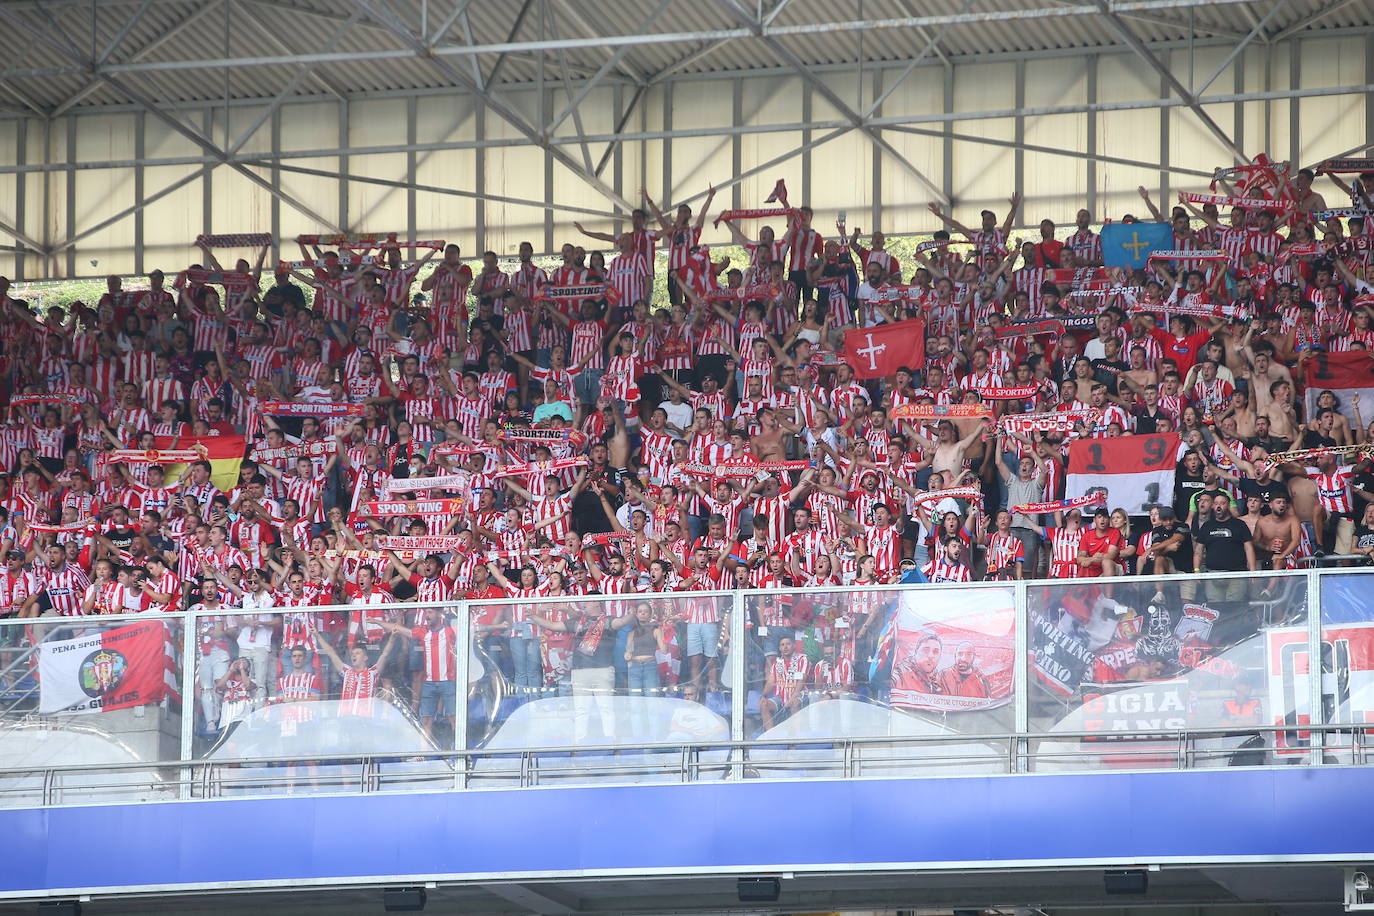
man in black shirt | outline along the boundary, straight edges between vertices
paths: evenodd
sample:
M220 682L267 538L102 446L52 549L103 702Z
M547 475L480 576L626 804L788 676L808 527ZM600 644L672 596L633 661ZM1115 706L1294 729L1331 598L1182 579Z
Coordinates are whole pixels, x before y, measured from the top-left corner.
M594 443L589 450L589 466L585 472L586 486L580 490L573 500L570 513L574 530L583 535L609 532L613 530L600 499L605 494L613 510L618 509L623 501L621 471L609 465L609 451L604 443Z
M1150 546L1142 558L1141 574L1170 574L1179 572L1190 573L1194 571L1192 535L1187 525L1178 520L1173 510L1168 507L1161 507L1154 511L1158 522L1151 530ZM1152 559L1153 563L1145 562Z
M268 313L277 317L281 317L283 313L283 306L288 303L293 304L300 309L304 309L306 302L303 290L290 280L291 275L289 271L278 270L275 275L276 283L265 292L263 298L264 307Z
M1194 564L1200 571L1205 555L1207 572L1231 572L1258 569L1249 526L1231 514L1231 497L1227 494L1220 494L1211 499L1212 517L1198 528L1195 538ZM1241 578L1207 579L1206 591L1208 602L1239 602L1245 600L1248 580Z
M1314 424L1303 432L1301 440L1301 448L1336 448L1339 444L1332 434L1334 424L1335 412L1328 408L1321 411L1317 416Z
M1203 458L1197 451L1193 450L1185 454L1183 460L1179 462L1176 470L1172 508L1176 518L1185 518L1189 515L1193 496L1205 487Z
M1208 466L1203 473L1203 486L1194 492L1190 512L1185 521L1197 530L1203 522L1209 519L1214 500L1218 497L1225 497L1234 509L1234 503L1227 490L1223 488L1221 479L1216 469Z
M1242 477L1238 484L1242 500L1252 497L1259 497L1266 505L1276 496L1288 496L1288 486L1282 481L1276 480L1266 474L1263 478L1257 477Z
M1364 508L1374 502L1374 463L1367 459L1362 459L1356 464L1354 473L1350 482L1350 489L1354 503L1354 515L1357 520L1363 516Z
M1113 396L1120 394L1119 383L1121 373L1128 371L1130 366L1120 359L1120 342L1114 336L1103 341L1105 353L1104 357L1093 359L1092 363L1094 379L1107 386L1108 392Z
M599 604L571 611L562 620L551 620L533 612L533 622L546 629L569 634L575 639L570 655L572 706L575 741L585 743L592 735L591 723L594 708L599 722L601 743L610 743L617 735L614 663L617 631L635 622L635 615L629 614L614 618L609 617L605 606Z
M1245 444L1252 449L1261 448L1270 453L1281 452L1289 449L1292 441L1271 435L1271 421L1267 415L1261 414L1255 417L1254 426L1255 435L1245 440Z

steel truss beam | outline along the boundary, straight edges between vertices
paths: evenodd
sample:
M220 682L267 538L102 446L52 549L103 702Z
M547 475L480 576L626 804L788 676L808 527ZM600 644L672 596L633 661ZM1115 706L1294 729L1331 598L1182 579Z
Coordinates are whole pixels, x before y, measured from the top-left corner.
M299 166L276 165L281 171L323 178L340 179L350 182L398 189L519 205L548 210L611 218L619 215L614 212L488 193L421 184L401 180L378 178L354 174L340 175L336 172ZM266 167L272 164L272 160L262 160L259 164Z
M70 162L40 163L0 166L0 174L82 171L146 166L193 165L228 163L252 164L308 158L519 147L531 145L525 138L462 140L346 147L340 146L258 153L246 153L224 160L210 156L193 156ZM864 123L884 129L914 125L1002 119L1182 107L1187 104L1179 98L1080 104L941 113L895 115L869 118ZM853 126L846 120L819 121L597 134L584 137L590 144L794 132L806 130L848 130ZM1357 96L1374 92L1374 83L1315 89L1267 91L1209 96L1201 100L1205 104L1226 104L1347 95ZM552 146L579 144L583 138L567 136L547 139Z
M1203 108L1197 97L1182 84L1168 67L1158 60L1122 20L1120 16L1113 12L1106 0L1098 0L1103 19L1130 49L1157 73L1204 125L1213 134L1233 153L1239 162L1248 163L1249 159L1228 132L1222 129Z
M905 126L890 126L892 131L937 139L948 137L957 142L971 143L1084 160L1142 168L1154 171L1163 170L1173 173L1211 179L1213 172L1107 155L1096 154L1034 144L1020 143L988 137Z
M299 72L308 74L309 78L340 102L346 101L346 94L342 88L329 78L316 72L318 65L303 64ZM287 54L292 54L291 48L269 28L261 23L258 18L250 14L245 17L246 21L251 22L255 31L268 43L274 46L281 52Z
M533 4L533 0L523 0L521 7L507 36L506 43L511 43L515 41ZM487 79L487 86L494 86L497 82L501 71L510 54L500 54Z
M218 164L224 164L300 212L335 231L344 231L251 170L241 163L230 161L230 155L198 132L188 127L177 118L160 110L156 103L122 81L105 74L98 74L98 78L105 82L169 127L201 147ZM62 56L94 69L94 62L73 47L68 47L45 33L40 32L5 8L0 7L0 17ZM67 229L70 236L65 242L50 248L51 253L68 248L78 239L74 227L68 224ZM156 195L138 202L118 218L140 211L160 195ZM213 168L213 164L202 168L201 175ZM109 224L115 220L108 220L101 226ZM95 230L87 229L83 235Z
M625 46L615 50L607 60L590 79L586 81L578 93L572 97L565 109L545 129L545 134L550 135L571 115L577 112L580 105L601 82L611 69L618 65L629 48ZM649 28L658 17L666 10L673 0L661 0L653 10L640 24L640 31ZM572 90L568 86L570 95Z
M1329 16L1363 0L1336 0L1331 3L1287 27L1273 36L1272 41L1276 42L1286 39L1316 24Z
M1263 18L1256 21L1251 31L1230 51L1228 55L1201 86L1195 92L1195 96L1201 97L1206 91L1226 69L1245 49L1255 38L1264 33L1264 27L1273 16L1288 5L1288 0L1274 0L1269 11Z
M429 51L403 23L388 11L381 10L370 0L352 0L375 22L386 28L411 48L411 55L427 61L447 78L464 87L486 102L487 108L509 123L531 143L545 150L552 159L568 169L614 203L628 211L633 210L634 206L589 169L585 169L571 157L557 147L553 140L529 124L515 108L483 88L477 86L470 76L444 59L430 55ZM585 142L585 138L571 138L573 142Z
M303 64L253 122L226 151L226 158L236 155L271 118L290 95L318 66L314 64ZM348 33L357 20L361 18L361 10L355 10L353 16L346 22L338 26L325 44L325 49L330 49L337 45Z
M1117 44L1083 46L1070 49L1045 49L1033 51L955 54L949 56L950 63L956 65L967 62L988 63L1028 60L1061 60L1068 56L1131 54L1129 50ZM679 81L712 82L742 77L761 78L795 75L789 67L771 66L751 68L746 71L725 70L666 76L659 84L671 84ZM345 99L352 101L402 100L452 95L452 87L439 87L346 92ZM1164 40L1144 43L1153 51L1160 52L1179 49L1233 48L1234 42L1213 38L1192 40ZM143 110L131 104L116 102L94 106L73 108L74 114L97 113L104 115L136 112ZM904 68L911 58L892 59L865 63L865 71L886 73ZM203 111L207 101L200 99L166 103L161 106L166 111ZM809 67L812 72L820 74L853 72L853 64L824 64ZM265 98L229 98L228 108L248 108L264 104ZM536 81L524 80L491 87L506 92L533 89ZM317 94L298 94L287 100L286 104L316 104L321 100ZM1350 37L1374 35L1374 26L1347 29L1343 34ZM602 82L626 84L624 77L611 74ZM377 29L372 23L359 22L357 28ZM268 0L238 0L251 6ZM50 114L40 107L34 109L42 118ZM0 119L28 116L24 114L6 117L0 107ZM919 67L935 67L934 63L925 60ZM225 107L223 98L214 100L219 107ZM570 69L575 72L582 68L570 63ZM518 59L529 59L532 55L518 55ZM594 71L587 69L584 74L588 76ZM96 79L97 88L104 83ZM580 78L572 81L580 86Z
M10 236L21 244L39 255L46 256L50 253L48 249L39 242L16 228L4 222L0 222L0 231Z
M595 35L575 14L572 23L587 37L545 39L486 44L451 44L431 47L416 39L399 20L392 19L409 38L388 29L406 44L417 43L428 59L563 50L584 50L589 44L606 48L660 44L707 43L740 38L783 39L790 37L897 29L915 29L954 24L998 23L1120 14L1154 10L1206 8L1255 2L1249 0L1105 0L1100 3L1081 3L1043 8L807 23L787 25L755 26L687 32L608 35ZM134 62L97 67L86 65L8 69L0 72L0 79L16 77L45 77L75 73L120 75L124 73L235 68L312 63L350 63L405 59L417 56L415 46L350 52ZM630 70L626 73L635 82L648 82L646 75ZM8 18L17 24L23 21L10 13Z
M777 39L766 35L764 22L754 20L734 0L719 0L726 10L750 27L777 58L790 67L848 121L851 127L864 133L873 144L887 153L929 191L933 199L943 204L950 203L940 188L907 160L883 137L879 131L867 123L863 117L849 107L827 83L809 70L806 64Z
M154 39L129 56L128 61L134 63L141 61L198 22L206 15L228 0L209 0ZM54 108L48 117L58 117L79 103L103 85L104 81L98 78L94 78Z

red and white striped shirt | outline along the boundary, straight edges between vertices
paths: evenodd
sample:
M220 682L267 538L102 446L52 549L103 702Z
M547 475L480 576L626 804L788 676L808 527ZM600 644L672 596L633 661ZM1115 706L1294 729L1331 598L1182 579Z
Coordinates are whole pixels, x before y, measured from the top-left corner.
M958 582L970 582L972 577L968 566L958 561L951 562L945 557L937 557L929 562L922 568L922 572L931 583Z
M1080 542L1084 529L1071 530L1061 527L1048 529L1047 534L1052 546L1050 578L1055 579L1077 578L1079 574L1077 561Z
M324 522L322 503L319 498L327 482L325 478L308 478L290 477L285 480L288 497L296 502L303 515L314 504L314 510L309 519L316 524Z
M157 373L158 356L150 350L130 350L124 356L124 380L140 387Z
M571 365L583 364L584 369L605 369L605 356L602 344L607 329L605 322L598 320L581 320L573 322L568 360Z
M180 381L172 377L160 378L151 378L143 383L142 392L144 403L148 411L155 414L165 402L172 400L180 400L185 396L183 387Z
M340 710L341 714L370 714L371 708L369 701L375 696L380 679L379 668L371 667L361 670L349 667L343 670L343 682L340 697L341 703Z
M1277 254L1284 237L1272 232L1267 232L1257 229L1247 229L1247 250L1257 251L1268 261L1272 261Z
M1317 487L1320 504L1325 511L1334 514L1338 513L1349 515L1353 510L1353 502L1350 492L1349 483L1353 475L1353 466L1343 466L1328 474L1315 474L1312 478Z
M304 701L319 697L323 692L321 679L312 671L307 670L298 672L293 671L281 675L278 679L278 696L282 699L288 701Z
M1065 240L1065 246L1071 250L1079 261L1086 261L1090 263L1102 263L1103 255L1100 237L1088 229L1081 229Z
M510 285L525 299L534 299L539 290L548 283L548 276L544 270L530 262L521 262L516 270L510 274ZM512 345L512 349L520 350Z
M875 525L864 525L864 538L868 553L872 555L877 562L877 571L880 576L894 571L898 568L900 561L900 543L898 529L894 524L882 527Z
M701 229L690 226L676 227L670 234L669 261L668 266L671 273L688 266L693 248L699 243Z
M799 223L793 225L786 235L788 250L787 262L789 271L805 270L812 259L821 256L824 250L824 240L814 228L803 228Z
M35 591L45 593L48 597L54 611L61 616L75 616L80 614L82 604L87 588L91 583L85 572L68 561L59 572L48 568L34 571L37 584Z
M416 627L411 632L411 636L421 644L423 654L425 681L430 682L450 681L456 679L456 649L457 643L456 632L452 626L446 625L436 630L429 627Z
M1003 570L1014 571L1013 566L1016 562L1024 562L1025 557L1024 546L1016 535L993 532L989 536L989 543L987 555L987 567L989 571Z
M622 254L615 257L608 265L608 278L611 286L619 293L621 302L628 305L648 298L650 271L648 259L643 253L634 253L629 255Z

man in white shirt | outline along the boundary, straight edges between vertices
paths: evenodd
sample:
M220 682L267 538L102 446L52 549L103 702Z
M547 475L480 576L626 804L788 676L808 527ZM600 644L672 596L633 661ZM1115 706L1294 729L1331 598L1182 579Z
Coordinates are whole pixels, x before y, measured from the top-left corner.
M270 696L275 686L275 659L272 654L273 631L282 624L280 615L259 612L276 606L275 596L267 586L266 578L259 570L251 569L245 572L241 587L225 579L227 587L240 597L243 614L230 617L228 623L230 629L236 629L240 657L248 657L251 667L251 678L264 698Z
M694 411L691 404L685 401L680 390L669 386L667 390L668 398L658 405L667 414L667 427L670 432L679 437L685 437L692 424Z

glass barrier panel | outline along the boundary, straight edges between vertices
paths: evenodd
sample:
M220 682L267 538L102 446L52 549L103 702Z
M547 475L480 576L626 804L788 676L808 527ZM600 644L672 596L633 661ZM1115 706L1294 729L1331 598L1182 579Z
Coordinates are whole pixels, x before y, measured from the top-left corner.
M40 804L109 803L176 798L175 771L95 768L142 762L174 761L180 758L182 617L150 615L140 619L111 620L52 617L0 620L0 769L21 771L0 776L0 805L20 806ZM45 799L42 769L26 773L23 768L90 766L91 770L57 773Z
M1262 765L1303 758L1310 736L1306 731L1244 732L1244 727L1295 725L1307 720L1302 690L1295 690L1294 648L1306 651L1307 593L1305 575L1274 573L1201 577L1143 578L1136 581L1099 584L1089 578L1051 584L1032 583L1028 590L1029 711L1031 732L1064 732L1064 738L1033 741L1033 769L1040 771L1095 769ZM1150 737L1123 737L1126 732L1148 732Z
M1321 598L1321 676L1322 722L1340 725L1374 726L1374 576L1369 573L1323 573L1320 578ZM1327 733L1324 743L1323 755L1330 762L1362 764L1368 762L1368 741L1363 732ZM1306 690L1308 669L1304 663L1294 676L1295 686L1300 693Z
M747 660L746 737L799 743L794 752L785 747L752 750L749 759L758 768L822 774L835 766L842 751L836 746L822 747L815 741L914 736L930 741L881 743L848 750L851 771L868 775L899 775L907 770L946 767L962 772L1005 772L1011 755L1005 748L974 740L938 740L945 736L973 736L1011 731L1014 723L1015 594L1011 586L961 587L919 586L901 590L768 593L746 593Z
M480 675L476 667L468 698L468 746L495 752L476 759L470 779L474 785L508 784L521 778L522 766L531 780L545 784L573 780L637 781L678 780L682 755L676 752L637 753L604 749L578 753L577 748L726 741L730 739L729 620L731 597L648 593L517 602L471 603L469 609ZM531 748L564 748L568 750L527 759L517 752Z
M202 790L211 797L355 790L365 774L376 788L421 788L453 785L454 761L426 756L453 749L458 697L458 630L454 623L458 607L419 608L395 604L321 610L273 609L195 615L195 756L222 761ZM307 758L278 764L235 763L254 758ZM361 763L340 758L371 754L367 775Z

